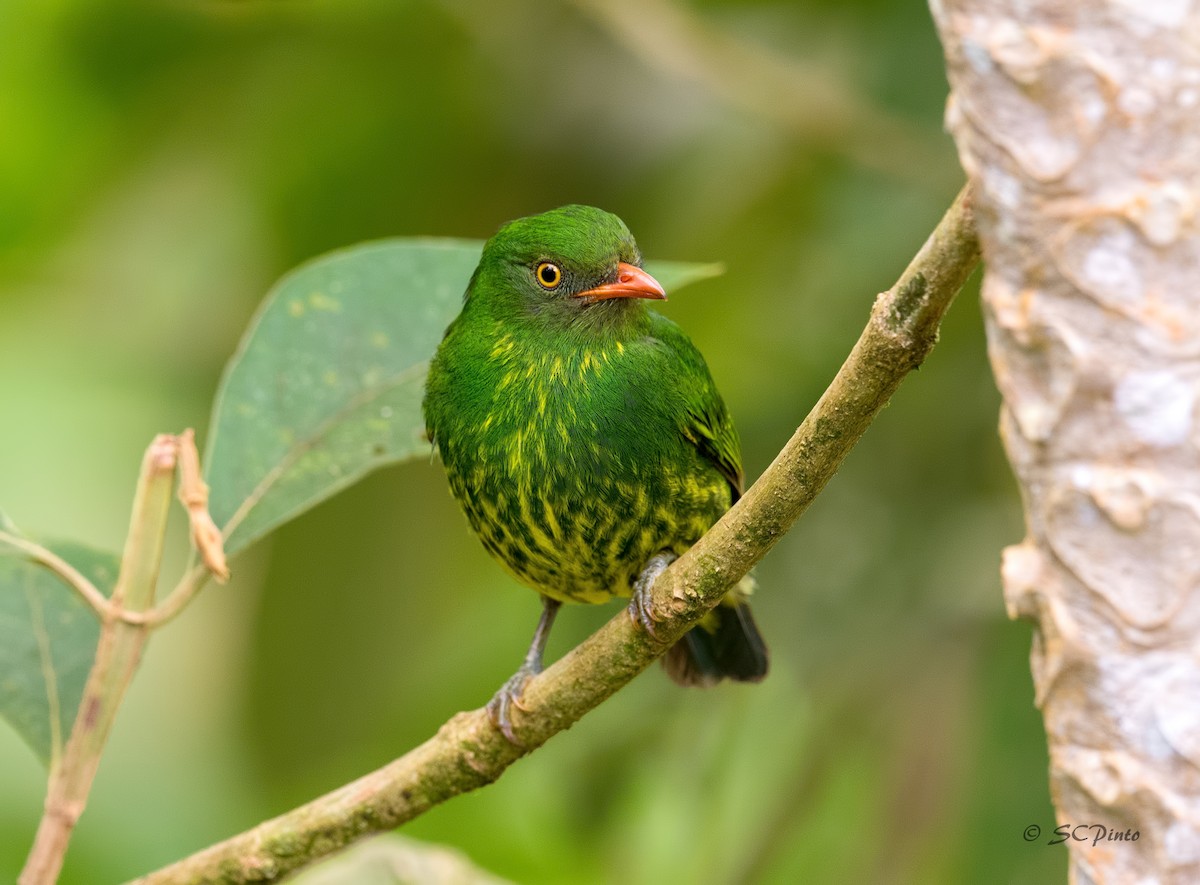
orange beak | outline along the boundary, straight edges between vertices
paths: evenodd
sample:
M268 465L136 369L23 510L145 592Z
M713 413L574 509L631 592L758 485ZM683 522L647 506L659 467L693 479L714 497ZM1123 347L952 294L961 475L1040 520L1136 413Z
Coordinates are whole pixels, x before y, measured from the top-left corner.
M660 284L650 275L638 267L623 262L618 264L618 276L615 282L602 285L580 293L576 297L587 300L591 302L617 298L638 298L660 300L666 300L666 293Z

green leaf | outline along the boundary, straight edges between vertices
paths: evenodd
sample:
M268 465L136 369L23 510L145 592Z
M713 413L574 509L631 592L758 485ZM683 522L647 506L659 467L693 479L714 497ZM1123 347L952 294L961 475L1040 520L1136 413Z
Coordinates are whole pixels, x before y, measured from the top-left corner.
M7 719L47 765L59 755L73 724L96 651L100 628L94 613L71 588L48 569L24 558L20 552L0 543L0 715ZM90 579L106 596L110 593L119 569L118 556L73 543L61 542L46 546Z
M653 260L645 262L645 268L664 288L669 294L673 294L680 289L693 283L721 276L726 271L722 263L701 263Z
M477 240L399 239L364 244L318 258L289 273L269 293L226 370L217 395L207 451L211 515L225 535L226 552L231 555L380 466L429 454L421 408L426 369L445 329L461 307L462 296L483 247ZM719 266L672 263L648 263L648 268L669 291L721 272Z

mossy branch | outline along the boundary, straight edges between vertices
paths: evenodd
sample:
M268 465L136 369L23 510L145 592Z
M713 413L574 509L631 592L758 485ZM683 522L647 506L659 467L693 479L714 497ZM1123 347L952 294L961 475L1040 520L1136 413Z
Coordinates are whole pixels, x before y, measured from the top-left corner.
M581 718L653 662L770 550L814 499L909 371L920 365L936 341L940 319L979 261L970 191L965 188L895 286L878 296L865 330L825 394L760 479L704 537L661 576L653 588L653 614L661 621L655 641L634 625L624 611L526 685L515 730L523 746L516 747L502 736L482 709L457 714L428 741L388 765L307 804L136 881L145 885L212 882L271 882L364 836L396 827L444 800L495 781L508 766Z

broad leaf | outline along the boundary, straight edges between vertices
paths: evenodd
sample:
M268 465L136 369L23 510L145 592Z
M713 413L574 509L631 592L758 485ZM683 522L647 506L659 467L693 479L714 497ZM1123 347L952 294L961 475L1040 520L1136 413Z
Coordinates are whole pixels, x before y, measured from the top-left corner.
M483 247L479 241L408 239L369 243L320 257L288 274L270 292L225 372L216 401L207 451L211 514L225 536L226 553L232 554L380 466L428 454L421 409L425 372L445 329L461 307L462 296ZM670 262L647 265L668 291L721 272L718 266Z
M100 626L94 613L67 584L46 568L25 559L23 555L0 542L0 714L10 722L46 764L58 755L70 732L95 655ZM55 543L47 546L91 580L107 596L117 578L119 557L74 543Z

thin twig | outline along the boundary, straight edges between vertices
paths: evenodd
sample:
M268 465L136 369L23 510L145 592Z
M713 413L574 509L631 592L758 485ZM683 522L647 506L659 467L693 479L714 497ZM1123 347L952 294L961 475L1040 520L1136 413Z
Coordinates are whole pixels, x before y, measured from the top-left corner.
M653 641L623 612L525 686L517 734L523 746L519 748L500 735L483 709L457 714L431 739L383 768L292 811L137 881L145 885L212 882L270 882L365 835L394 828L446 799L495 781L510 764L570 725L630 681L677 639L775 544L819 492L908 372L920 364L935 342L941 317L979 260L969 191L965 188L895 287L877 298L868 325L828 390L760 480L696 545L664 572L653 588L653 606L662 619Z
M153 629L162 626L180 614L204 585L210 574L209 567L202 565L194 565L184 575L163 601L152 608L142 612L124 612L124 620L137 624L145 625Z
M43 566L54 573L77 593L102 621L110 617L111 608L108 599L89 579L60 557L48 549L28 539L0 530L0 543L8 546L20 552L33 562Z
M124 613L124 620L156 629L172 620L181 613L203 587L210 574L223 584L230 575L226 562L222 535L208 512L208 486L203 482L193 429L188 428L179 437L179 469L180 477L179 498L188 513L192 533L193 549L183 576L164 600L146 611ZM197 555L202 561L202 565L196 565Z
M57 879L75 824L84 809L112 723L141 654L148 628L111 616L104 619L95 657L63 756L51 773L44 811L29 857L19 879L20 885L49 885ZM178 451L178 437L159 434L145 452L119 575L108 604L115 613L142 611L152 603L160 565Z
M188 513L193 545L218 583L225 583L230 575L223 546L222 534L213 521L208 509L209 488L202 478L199 457L195 442L194 429L188 428L179 437L179 498Z

